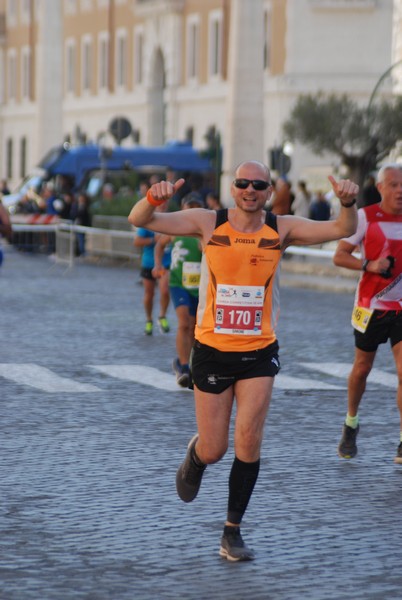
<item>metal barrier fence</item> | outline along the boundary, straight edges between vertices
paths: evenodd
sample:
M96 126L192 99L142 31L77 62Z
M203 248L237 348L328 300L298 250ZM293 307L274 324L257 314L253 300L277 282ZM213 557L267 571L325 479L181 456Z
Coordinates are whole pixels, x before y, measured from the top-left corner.
M20 250L30 252L41 252L51 254L55 252L56 236L58 228L58 224L46 224L12 223L13 237L13 245Z
M130 261L139 259L140 251L133 245L135 234L135 228L130 231L125 231L76 225L66 222L59 222L52 224L43 224L13 223L14 240L13 242L16 247L23 250L40 251L54 254L55 260L73 267L75 261L78 257L78 236L85 236L85 255L89 257L124 259ZM298 257L326 262L331 260L334 253L335 244L331 242L320 247L305 247L291 246L287 248L285 255Z
M85 240L85 256L100 257L105 257L119 259L133 260L138 259L139 255L138 249L134 247L133 243L135 234L134 230L130 232L117 230L110 230L101 228L87 227L63 223L58 226L56 233L56 261L67 263L71 268L77 256L77 248L79 245L79 236L83 236Z
M85 243L85 255L95 257L107 257L119 259L133 260L138 259L140 254L133 244L135 231L122 231L80 226L64 222L53 224L47 224L13 223L13 245L21 251L40 252L54 255L55 261L67 264L70 268L74 265L74 261L78 258L79 236L83 236Z

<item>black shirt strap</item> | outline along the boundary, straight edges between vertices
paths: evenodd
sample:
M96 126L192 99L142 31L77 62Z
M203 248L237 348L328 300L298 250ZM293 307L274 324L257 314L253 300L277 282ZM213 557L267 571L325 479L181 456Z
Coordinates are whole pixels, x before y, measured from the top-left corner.
M226 222L227 222L228 218L228 210L229 209L225 208L224 209L220 209L216 211L216 223L215 228L219 227L221 225Z
M277 228L277 217L272 212L268 211L266 213L266 217L265 221L266 225L267 225L276 231L278 231Z

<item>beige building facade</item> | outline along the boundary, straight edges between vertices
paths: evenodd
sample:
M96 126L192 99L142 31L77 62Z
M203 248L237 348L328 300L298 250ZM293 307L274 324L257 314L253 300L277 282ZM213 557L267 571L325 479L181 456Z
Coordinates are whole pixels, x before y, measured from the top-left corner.
M318 91L346 93L366 104L377 81L401 54L401 1L395 0L0 0L0 177L6 177L13 186L31 170L51 147L68 140L72 143L90 139L110 146L114 141L109 131L110 122L117 117L123 117L131 123L132 132L121 144L160 145L171 139L191 139L195 147L204 149L206 132L219 132L223 149L223 183L227 180L237 162L250 157L268 162L270 148L286 143L281 128L299 94ZM338 166L336 157L318 157L296 144L292 150L291 180L306 176L315 186L329 170ZM378 93L391 93L392 80L386 79Z

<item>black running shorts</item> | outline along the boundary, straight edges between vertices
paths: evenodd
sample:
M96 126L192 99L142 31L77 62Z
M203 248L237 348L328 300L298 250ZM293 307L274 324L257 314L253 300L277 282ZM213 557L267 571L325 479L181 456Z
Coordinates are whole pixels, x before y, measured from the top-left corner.
M219 394L239 380L261 377L273 377L280 371L279 355L278 357L279 346L277 341L260 350L244 352L223 352L195 341L192 352L191 367L194 384L202 391L215 394Z
M148 268L142 267L140 272L140 276L144 279L155 281L156 281L152 274L152 268Z
M392 347L402 340L402 311L385 311L375 310L372 315L366 330L364 333L354 330L355 340L355 346L359 349L368 352L375 352L380 344L386 343L389 338Z

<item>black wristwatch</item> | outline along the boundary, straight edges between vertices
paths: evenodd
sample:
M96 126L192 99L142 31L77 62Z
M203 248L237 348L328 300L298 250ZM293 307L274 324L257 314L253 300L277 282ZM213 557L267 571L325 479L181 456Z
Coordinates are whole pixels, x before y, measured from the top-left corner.
M350 208L351 207L355 204L356 204L356 198L354 198L351 202L347 203L346 204L341 201L341 205L346 208Z
M369 259L365 259L363 262L362 267L362 269L365 273L367 270L368 263L371 261Z

